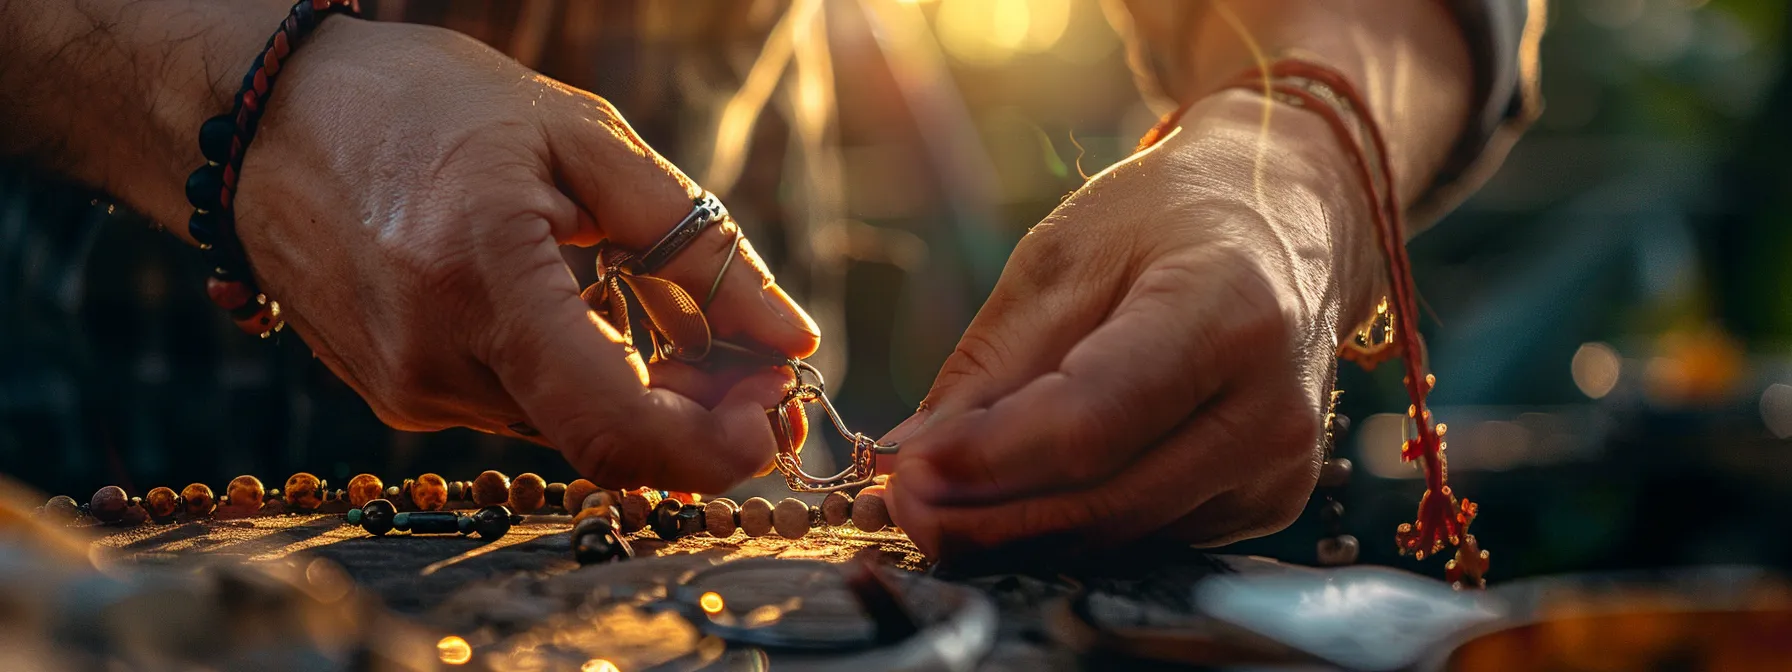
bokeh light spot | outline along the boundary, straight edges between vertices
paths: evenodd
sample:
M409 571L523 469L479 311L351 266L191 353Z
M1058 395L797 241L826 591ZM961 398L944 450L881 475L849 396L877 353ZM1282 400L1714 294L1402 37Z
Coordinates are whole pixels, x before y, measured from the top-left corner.
M593 659L585 662L580 668L581 672L619 672L618 667L610 661L603 659Z
M1621 375L1622 363L1620 356L1610 345L1597 342L1582 344L1573 357L1571 363L1571 373L1574 383L1581 392L1591 399L1599 399L1604 397L1614 389Z
M725 606L723 598L717 593L712 591L703 593L699 599L699 604L703 611L712 615L722 612Z
M1765 425L1776 438L1783 439L1792 437L1792 386L1777 383L1767 387L1760 397L1760 414Z
M472 656L472 650L467 641L458 636L451 635L441 639L437 645L439 658L444 663L451 665L462 665L470 661Z

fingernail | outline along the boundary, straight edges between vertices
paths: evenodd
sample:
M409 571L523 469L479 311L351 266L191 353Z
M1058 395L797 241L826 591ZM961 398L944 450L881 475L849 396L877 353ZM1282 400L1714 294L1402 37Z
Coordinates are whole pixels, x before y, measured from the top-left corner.
M899 444L919 433L926 425L932 414L931 409L924 409L914 414L881 437L878 442L889 444Z
M762 292L762 298L773 313L789 324L803 332L812 336L819 337L819 328L809 315L804 311L778 286L772 285Z

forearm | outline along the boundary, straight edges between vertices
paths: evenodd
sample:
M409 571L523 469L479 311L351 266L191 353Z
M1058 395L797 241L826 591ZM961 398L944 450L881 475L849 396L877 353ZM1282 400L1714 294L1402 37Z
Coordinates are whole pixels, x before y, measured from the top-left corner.
M49 170L104 191L184 237L187 207L182 191L186 174L203 161L197 147L197 131L204 118L226 111L244 71L290 2L286 0L0 0L0 109L9 119L0 126L0 156Z
M1249 36L1265 58L1300 57L1335 68L1357 85L1386 137L1402 203L1411 203L1428 187L1465 127L1471 103L1472 70L1464 36L1441 0L1271 0L1229 1L1207 0L1213 4L1189 28L1190 55L1182 88L1192 100L1208 95L1255 65L1255 57L1241 33Z

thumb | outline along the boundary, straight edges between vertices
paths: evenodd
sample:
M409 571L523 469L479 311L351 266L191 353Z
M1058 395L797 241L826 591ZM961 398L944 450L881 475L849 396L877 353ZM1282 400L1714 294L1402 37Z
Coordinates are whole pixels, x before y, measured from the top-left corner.
M596 228L595 233L623 250L638 253L648 250L691 212L702 189L646 144L610 104L586 92L570 91L574 112L555 115L546 122L556 180L585 213L579 226ZM778 285L732 218L704 230L654 275L676 283L702 303L715 337L786 357L806 357L819 346L819 331L812 319ZM589 232L574 231L560 239L589 239Z

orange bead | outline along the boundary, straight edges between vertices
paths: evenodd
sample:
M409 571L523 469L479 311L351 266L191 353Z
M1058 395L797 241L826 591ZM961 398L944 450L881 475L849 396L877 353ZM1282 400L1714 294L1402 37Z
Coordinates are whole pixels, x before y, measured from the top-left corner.
M310 511L322 504L321 482L319 478L307 472L300 472L289 477L284 487L285 499L288 510L297 511Z
M251 475L242 475L232 480L227 486L226 496L228 501L218 512L233 518L254 515L262 508L265 490L259 479Z
M434 473L428 473L417 478L410 487L411 500L418 510L427 511L434 511L443 509L446 505L447 499L447 484L444 478Z
M166 521L174 516L179 506L178 495L171 489L167 487L158 487L151 490L144 498L144 506L151 518L159 522Z
M112 523L120 521L129 505L129 498L123 489L117 486L106 486L98 490L91 498L88 510L90 515L102 522Z
M533 513L545 506L545 495L546 483L538 474L526 473L519 476L511 482L508 495L510 506L514 513L525 514Z
M187 515L198 517L210 515L215 507L213 493L209 487L201 483L191 483L183 489L181 495L184 510Z
M506 504L509 494L509 479L504 473L488 470L480 474L473 483L473 496L475 504L481 507Z
M354 476L349 482L347 489L347 496L349 504L353 507L360 508L364 506L370 501L381 498L384 493L384 484L377 476L366 473Z

